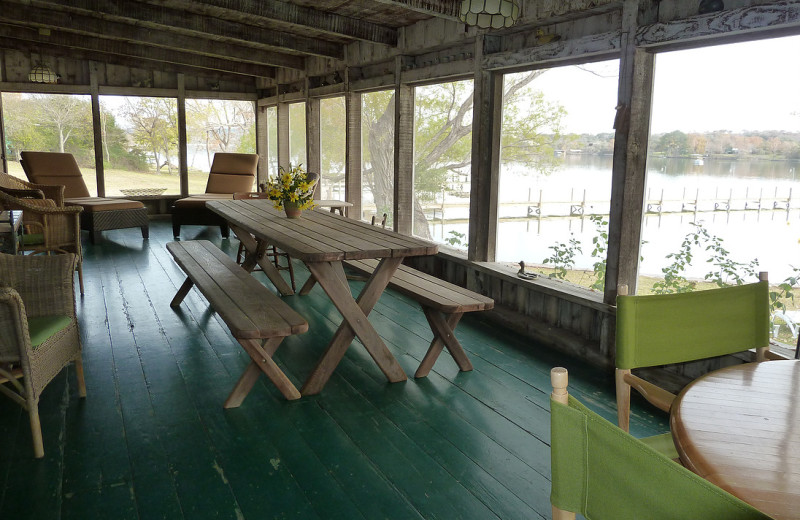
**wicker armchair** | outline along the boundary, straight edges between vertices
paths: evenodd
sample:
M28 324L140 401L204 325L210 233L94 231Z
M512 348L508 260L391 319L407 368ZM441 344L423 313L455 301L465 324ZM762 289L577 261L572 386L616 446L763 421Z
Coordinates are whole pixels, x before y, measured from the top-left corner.
M62 185L54 185L36 184L2 172L0 172L0 190L17 197L27 197L25 192L34 191L40 191L43 196L39 198L50 199L54 201L57 207L64 207L64 193L65 187Z
M28 411L30 420L35 456L41 458L44 452L38 409L39 398L44 388L70 362L75 361L79 395L84 398L86 394L81 357L81 344L75 309L73 277L76 260L75 255L37 256L0 254L0 393L5 394Z
M82 256L80 228L80 215L83 209L78 206L66 206L58 207L53 200L41 198L42 190L19 190L0 187L0 211L7 210L23 210L23 221L26 231L20 249L24 251L29 251L35 254L44 253L74 253L77 257L77 269L79 277L80 294L84 295L84 289L82 267ZM7 191L15 193L17 197L10 195Z

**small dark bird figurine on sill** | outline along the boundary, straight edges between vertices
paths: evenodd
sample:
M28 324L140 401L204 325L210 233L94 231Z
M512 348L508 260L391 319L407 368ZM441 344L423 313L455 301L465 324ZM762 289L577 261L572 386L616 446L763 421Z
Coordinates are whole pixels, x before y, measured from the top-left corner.
M526 272L525 270L525 266L524 261L519 261L520 269L517 274L517 276L523 279L530 280L537 278L537 274L533 273Z
M724 4L722 0L701 0L699 5L698 14L706 14L723 10L724 8Z

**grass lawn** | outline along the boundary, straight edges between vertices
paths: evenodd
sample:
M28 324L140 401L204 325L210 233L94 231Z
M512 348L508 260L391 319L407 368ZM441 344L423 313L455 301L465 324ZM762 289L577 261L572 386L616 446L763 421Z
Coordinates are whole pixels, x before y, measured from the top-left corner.
M174 170L172 174L166 173L157 174L150 172L138 172L116 169L104 169L106 196L124 196L120 189L137 188L166 188L163 195L180 195L180 184L178 171ZM189 170L189 193L204 193L208 176L208 172L194 171ZM81 167L81 171L87 188L92 195L97 193L96 168ZM9 174L25 179L25 174L19 162L8 162Z

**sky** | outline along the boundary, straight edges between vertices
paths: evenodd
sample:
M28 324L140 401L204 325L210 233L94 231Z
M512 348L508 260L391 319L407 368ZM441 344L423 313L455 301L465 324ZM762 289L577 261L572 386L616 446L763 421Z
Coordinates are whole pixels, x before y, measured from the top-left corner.
M796 62L800 53L800 36L788 37L661 53L657 54L651 129L652 134L678 130L689 132L728 130L738 132L748 130L780 130L800 132L800 65ZM579 66L553 68L536 80L536 85L545 92L546 99L558 101L566 107L569 114L565 120L565 129L570 132L587 133L611 132L616 104L618 60Z

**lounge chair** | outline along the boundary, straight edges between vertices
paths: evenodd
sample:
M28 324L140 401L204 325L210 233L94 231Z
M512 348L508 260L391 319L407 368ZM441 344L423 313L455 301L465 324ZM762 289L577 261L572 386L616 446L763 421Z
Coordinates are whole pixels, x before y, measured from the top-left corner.
M258 163L258 154L228 153L216 153L212 162L206 188L205 193L187 197L177 200L172 208L172 215L173 233L176 238L180 236L180 229L182 225L210 225L219 226L223 237L229 237L229 230L227 222L223 218L207 209L205 205L207 201L216 200L231 200L235 192L249 192L253 190Z
M140 227L143 239L149 238L149 226L147 211L142 202L131 200L91 196L84 182L79 167L72 154L67 153L22 151L21 156L21 163L28 178L33 183L47 185L64 185L64 206L80 206L84 210L81 215L81 229L89 231L91 244L101 237L101 231L134 227Z

